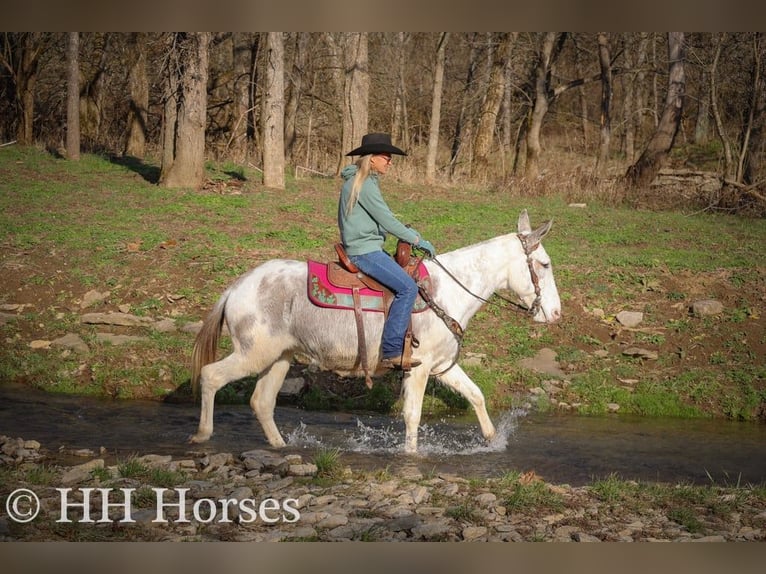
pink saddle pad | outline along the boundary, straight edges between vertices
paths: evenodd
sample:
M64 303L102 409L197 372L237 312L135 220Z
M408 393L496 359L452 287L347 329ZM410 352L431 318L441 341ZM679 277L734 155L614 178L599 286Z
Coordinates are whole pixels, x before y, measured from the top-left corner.
M354 309L352 289L333 285L328 278L327 263L309 260L307 263L308 271L307 291L309 299L317 306L340 309ZM384 312L383 292L363 287L360 291L361 304L364 311ZM419 280L425 283L426 288L430 289L430 277L426 268L421 262L418 268ZM422 312L429 307L418 294L412 313Z

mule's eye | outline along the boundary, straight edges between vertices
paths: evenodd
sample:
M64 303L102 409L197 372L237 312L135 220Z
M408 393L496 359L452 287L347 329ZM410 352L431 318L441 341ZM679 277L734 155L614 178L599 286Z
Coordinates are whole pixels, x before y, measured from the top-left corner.
M541 262L540 264L543 268L548 269L551 267L551 263L549 262Z

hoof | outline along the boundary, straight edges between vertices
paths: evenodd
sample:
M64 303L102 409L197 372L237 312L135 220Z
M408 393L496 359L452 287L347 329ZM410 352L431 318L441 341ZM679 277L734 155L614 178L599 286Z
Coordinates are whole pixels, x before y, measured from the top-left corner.
M196 444L205 442L209 440L210 436L209 434L203 434L197 433L197 434L189 436L187 440L188 444Z

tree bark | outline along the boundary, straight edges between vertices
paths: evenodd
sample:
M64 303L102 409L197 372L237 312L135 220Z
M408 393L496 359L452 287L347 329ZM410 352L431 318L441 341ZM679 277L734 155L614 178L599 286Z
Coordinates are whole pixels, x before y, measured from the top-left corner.
M172 163L167 169L163 163L160 179L160 185L171 188L185 187L198 189L203 185L205 177L205 137L207 102L208 52L211 35L208 31L199 33L177 33L178 68L168 68L171 88L176 83L173 77L177 74L177 89L173 97L168 100L171 106L175 103L175 109L167 110L168 114L164 128L172 130L173 150L164 149L163 158L170 157L172 151ZM169 133L164 140L166 146L170 145ZM169 122L175 114L175 122Z
M110 38L108 33L95 33L93 42L95 47L92 52L93 59L97 58L97 62L91 67L92 75L84 79L80 97L81 133L86 147L99 147L101 136L101 128L103 112L105 87L107 80L107 64L110 53L109 48Z
M123 155L143 159L146 152L147 125L149 101L149 83L147 75L146 42L145 33L132 33L129 42L129 68L128 79L129 101L126 136Z
M284 41L282 32L268 32L267 36L266 57L266 78L263 125L263 182L265 186L280 189L285 189L284 119Z
M554 60L554 48L557 36L557 32L546 32L543 36L534 75L534 105L530 117L526 140L527 150L525 169L525 174L528 179L533 180L539 176L539 163L542 147L540 141L540 136L543 120L548 110L551 96L550 91L550 79L551 67Z
M80 92L79 85L80 76L79 61L79 32L69 32L67 36L67 65L68 71L67 94L67 115L66 148L67 158L71 160L80 160L80 120L79 97Z
M764 78L763 62L764 34L756 31L753 36L752 44L753 50L753 58L750 73L751 81L748 91L749 96L747 102L747 119L740 136L740 155L737 170L737 182L747 184L755 184L760 175L759 168L762 151L764 123L766 123L766 78Z
M338 174L346 161L344 154L359 145L368 128L368 106L370 81L368 65L368 32L360 33L344 33L344 83L342 109L342 150L338 168Z
M596 164L595 172L597 176L603 176L606 172L611 136L611 104L613 94L611 60L608 35L604 32L598 33L599 58L601 77L601 101L599 151Z
M514 36L510 33L501 33L498 38L492 54L492 62L486 95L481 110L473 146L473 158L471 164L471 177L482 179L486 178L489 166L489 155L492 145L497 124L498 113L501 105L506 86L505 77L505 69L510 56Z
M428 184L434 184L436 177L436 162L438 150L439 138L439 127L441 116L441 108L443 85L444 72L446 57L446 47L450 33L446 32L439 35L437 42L431 111L430 124L426 164L425 182Z
M465 86L462 97L460 110L455 125L452 141L450 159L450 178L454 177L457 164L457 159L462 147L465 118L467 112L469 100L469 88L473 83L477 65L478 53L476 39L479 33L473 33L470 40L470 52L466 75Z
M681 122L685 88L684 55L683 43L684 39L684 32L669 32L668 37L669 76L664 108L657 128L637 162L629 167L626 176L629 183L634 187L640 187L647 186L655 177L668 153L672 147Z
M303 89L303 85L309 36L307 32L297 32L295 36L292 69L290 76L288 95L285 110L285 150L288 157L295 163L296 157L295 146L297 131L297 115L299 104Z

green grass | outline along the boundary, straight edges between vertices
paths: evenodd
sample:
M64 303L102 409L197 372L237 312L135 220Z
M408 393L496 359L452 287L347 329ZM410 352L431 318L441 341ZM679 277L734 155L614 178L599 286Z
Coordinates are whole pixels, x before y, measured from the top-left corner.
M440 253L515 230L519 211L527 207L534 224L555 220L544 247L552 257L565 316L557 326L543 328L501 305L487 305L470 321L462 351L486 355L481 365L464 368L485 395L490 410L505 409L521 401L520 395L546 378L516 365L543 347L552 347L573 374L564 400L581 404L580 413L603 414L610 402L620 404L620 412L656 416L719 416L748 420L756 418L765 400L766 380L761 354L766 335L751 326L763 324L761 301L746 294L764 291L766 221L717 213L645 210L589 198L587 209L569 208L569 200L554 193L539 197L497 187L462 185L432 189L389 179L384 190L392 211L435 243ZM163 189L146 179L157 170L150 162L137 166L86 153L80 162L67 162L35 149L12 146L0 149L0 264L7 278L18 277L20 284L0 295L0 302L15 302L19 288L36 304L25 311L23 319L0 326L5 345L0 352L0 381L20 381L54 391L122 397L161 397L188 382L188 358L194 337L186 333L159 334L143 329L148 342L123 348L94 343L96 328L79 325L77 301L88 289L110 290L112 294L99 310L110 310L125 302L135 315L200 320L225 287L245 271L270 258L330 258L337 233L335 214L339 181L333 178L289 179L285 191L265 190L256 171L231 163L207 163L208 177L215 183L237 182L237 193ZM395 412L398 404L398 384L382 379L371 391L343 397L331 396L315 385L301 399L303 408L337 408ZM699 319L683 311L697 297L715 297L718 293L704 281L722 276L715 288L743 294L719 316ZM92 349L84 357L28 349L30 339L55 337L77 331ZM470 410L464 399L432 382L426 392L425 413ZM607 331L615 331L614 315L625 308L645 312L644 331L623 332L611 340ZM662 351L653 364L619 355L627 343ZM248 393L223 389L219 401L246 401ZM696 344L721 341L689 365ZM605 321L582 319L595 307L605 311ZM619 378L640 381L630 389L619 383ZM596 350L609 352L609 359L595 359ZM555 403L540 401L539 408L555 408ZM678 313L666 313L674 305L680 305Z

